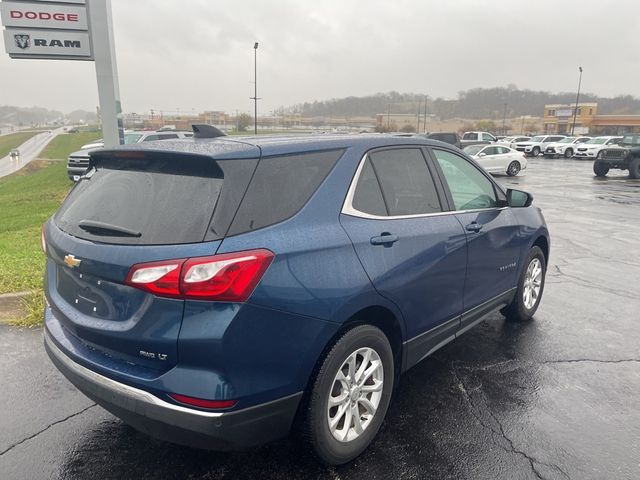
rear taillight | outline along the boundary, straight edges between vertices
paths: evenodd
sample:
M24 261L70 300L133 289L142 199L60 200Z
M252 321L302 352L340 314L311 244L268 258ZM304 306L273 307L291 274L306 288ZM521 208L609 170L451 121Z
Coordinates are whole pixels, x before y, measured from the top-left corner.
M193 299L234 302L242 302L246 301L262 277L274 257L273 252L262 249L209 256L153 262L133 265L124 283L156 295L187 299Z
M180 275L181 269L186 259L177 259L173 260L145 263L134 265L130 270L125 283L132 286L156 295L178 297L181 293L179 289Z
M191 406L208 409L225 409L233 407L237 402L236 400L209 400L196 398L178 394L173 393L168 395L178 402Z

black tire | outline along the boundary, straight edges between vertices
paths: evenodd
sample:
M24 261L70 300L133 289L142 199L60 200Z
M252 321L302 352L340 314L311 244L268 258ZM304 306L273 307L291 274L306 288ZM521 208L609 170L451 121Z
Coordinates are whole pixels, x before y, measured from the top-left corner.
M610 168L606 163L595 160L593 167L594 174L599 177L605 177L609 171L611 169Z
M501 312L509 321L522 322L529 320L535 313L540 303L544 290L546 271L546 263L544 255L542 251L539 247L535 246L531 248L525 261L519 278L516 292L514 298L510 304L502 309ZM536 259L540 262L542 269L542 273L540 289L537 299L531 308L527 308L524 301L525 280L527 275L528 266Z
M532 150L532 156L534 157L538 157L540 153L540 148L536 146Z
M506 172L508 176L515 176L519 173L521 169L521 165L518 161L514 161L509 164L507 168L507 172Z
M564 153L565 160L566 159L570 159L573 155L573 150L571 148L567 148Z
M629 176L634 179L640 179L640 158L636 158L636 159L631 160L629 164Z
M312 385L303 423L303 433L306 440L320 460L329 465L339 465L351 461L363 452L373 440L378 432L386 414L392 392L394 380L394 368L393 353L387 337L380 329L370 325L363 325L352 328L342 335L322 361ZM328 407L329 397L333 389L336 375L350 355L360 349L367 347L372 349L379 355L383 369L383 387L378 407L370 422L359 436L350 441L342 442L334 437L329 427L329 411Z

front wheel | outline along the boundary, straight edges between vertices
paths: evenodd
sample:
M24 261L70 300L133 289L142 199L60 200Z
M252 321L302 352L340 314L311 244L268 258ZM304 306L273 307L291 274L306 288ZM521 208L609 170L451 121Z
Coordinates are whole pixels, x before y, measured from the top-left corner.
M507 170L507 174L510 176L515 176L520 172L521 168L520 163L516 161L513 161L508 165Z
M534 147L532 150L532 155L533 157L537 157L540 153L540 148L538 147Z
M538 307L543 293L546 270L546 263L544 255L542 251L539 247L533 246L530 251L525 262L525 266L520 276L514 298L510 304L501 311L506 318L511 321L522 322L530 319L535 313Z
M629 176L634 179L640 179L640 158L636 158L629 163Z
M599 177L603 177L606 176L609 171L610 167L605 163L604 162L596 161L593 166L593 170L595 175Z
M324 463L331 465L339 465L350 461L362 453L374 439L383 421L390 401L394 380L393 354L388 339L381 330L370 325L362 325L349 330L340 338L322 361L311 390L304 426L304 433L316 454Z
M573 150L569 148L567 148L564 153L564 157L567 159L570 159L573 155Z

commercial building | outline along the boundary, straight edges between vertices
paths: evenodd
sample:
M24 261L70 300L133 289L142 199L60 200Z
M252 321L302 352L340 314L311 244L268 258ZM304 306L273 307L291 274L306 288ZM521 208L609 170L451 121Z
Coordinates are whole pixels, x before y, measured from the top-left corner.
M640 115L598 115L598 103L579 103L576 114L575 105L561 104L553 104L545 105L543 121L545 134L571 134L575 115L575 134L608 135L616 135L634 132L640 132Z

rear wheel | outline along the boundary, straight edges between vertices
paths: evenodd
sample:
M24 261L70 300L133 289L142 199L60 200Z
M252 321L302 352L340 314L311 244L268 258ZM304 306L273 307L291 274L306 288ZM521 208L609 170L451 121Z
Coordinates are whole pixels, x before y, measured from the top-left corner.
M520 163L516 161L512 161L508 166L507 170L507 174L510 176L515 176L520 172L521 168Z
M350 461L362 453L375 437L385 416L390 401L394 378L393 354L388 340L382 331L370 325L362 325L349 330L338 340L322 362L312 387L304 425L304 433L316 454L323 462L332 465L339 465Z
M525 321L530 319L535 313L538 307L543 293L546 270L546 263L544 255L542 251L539 247L533 246L530 251L525 262L525 267L521 273L518 283L516 294L512 302L501 311L509 321Z
M540 148L536 146L532 150L532 155L533 157L537 157L540 153Z
M564 157L567 159L570 159L573 155L573 150L571 148L567 148L564 153Z
M596 161L593 166L593 170L596 176L601 177L602 177L606 176L609 171L610 167L605 163L604 162Z
M629 176L634 179L640 179L640 158L636 158L629 163Z

